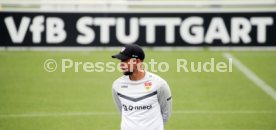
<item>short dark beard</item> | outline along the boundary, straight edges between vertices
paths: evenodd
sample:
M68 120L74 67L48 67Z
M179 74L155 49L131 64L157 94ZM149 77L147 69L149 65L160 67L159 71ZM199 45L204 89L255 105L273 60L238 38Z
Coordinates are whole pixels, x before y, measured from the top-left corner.
M133 72L127 71L128 72L123 72L124 75L129 75L129 76L133 74Z

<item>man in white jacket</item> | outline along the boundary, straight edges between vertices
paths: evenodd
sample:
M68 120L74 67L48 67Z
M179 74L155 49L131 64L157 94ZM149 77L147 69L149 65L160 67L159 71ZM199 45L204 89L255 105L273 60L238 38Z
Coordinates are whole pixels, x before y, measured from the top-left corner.
M127 45L117 54L112 56L112 58L116 58L122 61L120 66L122 70L124 75L113 82L112 89L113 98L116 105L121 115L121 130L164 130L164 125L168 120L171 114L172 108L172 103L171 92L169 87L166 81L160 77L152 73L143 70L142 63L145 57L144 52L140 46L133 44Z

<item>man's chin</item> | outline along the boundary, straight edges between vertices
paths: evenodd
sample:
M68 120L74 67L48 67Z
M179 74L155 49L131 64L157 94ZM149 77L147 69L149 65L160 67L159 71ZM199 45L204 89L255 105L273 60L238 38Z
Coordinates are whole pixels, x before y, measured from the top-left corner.
M133 72L128 72L130 71L126 72L123 72L124 75L132 75Z

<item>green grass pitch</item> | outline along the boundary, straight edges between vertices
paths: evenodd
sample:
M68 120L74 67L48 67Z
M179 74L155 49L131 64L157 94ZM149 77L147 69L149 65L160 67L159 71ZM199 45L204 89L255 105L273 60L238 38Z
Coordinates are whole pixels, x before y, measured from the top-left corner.
M85 72L80 69L78 73L71 69L63 73L59 65L55 72L46 72L43 67L43 64L46 59L55 59L60 66L62 58L68 58L80 62L107 62L109 61L118 63L118 61L109 57L117 51L97 51L59 52L51 51L47 52L31 51L0 51L0 130L119 130L120 126L120 117L113 103L111 95L111 83L122 74L118 71L114 72ZM204 72L199 73L191 72L176 72L176 59L185 59L189 61L210 61L210 58L215 58L216 62L222 61L227 62L223 55L223 51L164 51L146 50L146 63L151 59L160 62L165 61L169 63L171 69L167 72L158 72L157 74L167 80L171 88L173 97L173 114L166 126L166 130L206 129L211 130L229 129L234 130L257 130L262 129L271 130L276 129L276 101L259 88L240 71L233 65L233 72L227 72L223 73L217 72L210 73ZM276 90L276 51L233 51L229 52L238 59L247 67L255 73L260 78Z

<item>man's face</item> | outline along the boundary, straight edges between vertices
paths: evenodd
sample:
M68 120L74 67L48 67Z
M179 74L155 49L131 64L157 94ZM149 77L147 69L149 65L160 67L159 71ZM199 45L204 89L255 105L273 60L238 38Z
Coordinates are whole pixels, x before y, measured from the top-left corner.
M124 75L130 75L137 70L137 64L139 61L140 60L133 58L132 58L125 60L121 60L120 67L120 68L122 71Z

